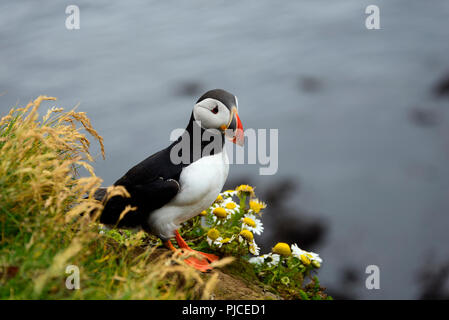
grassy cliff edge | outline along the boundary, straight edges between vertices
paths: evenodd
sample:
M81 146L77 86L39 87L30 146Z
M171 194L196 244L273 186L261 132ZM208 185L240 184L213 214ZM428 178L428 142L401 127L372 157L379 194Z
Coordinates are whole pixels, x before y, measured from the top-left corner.
M241 258L225 257L216 263L216 269L208 274L202 274L184 264L182 258L160 248L158 240L142 232L105 230L95 221L96 217L84 213L102 210L102 204L93 198L93 193L101 184L102 180L96 176L91 165L93 158L89 152L90 142L86 135L92 136L99 144L104 157L103 139L93 128L85 113L73 110L66 112L61 108L52 108L40 119L38 109L43 101L54 101L52 97L40 96L23 108L13 108L0 122L0 299L279 299L286 298L323 299L327 298L316 279L308 289L293 292L286 287L275 287L264 284L251 264ZM79 291L75 284L74 269L79 277ZM127 192L118 188L111 193L122 194ZM77 174L81 170L86 173L82 178Z

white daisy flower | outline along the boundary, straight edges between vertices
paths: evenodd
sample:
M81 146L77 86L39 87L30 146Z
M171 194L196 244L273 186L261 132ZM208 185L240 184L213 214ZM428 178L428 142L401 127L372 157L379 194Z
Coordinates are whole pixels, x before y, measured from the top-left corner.
M223 238L220 237L215 240L213 240L208 237L207 236L207 240L206 238L208 244L210 245L208 246L217 245L221 242L219 241Z
M313 252L308 252L299 248L295 243L291 247L292 251L292 255L298 258L302 263L306 265L310 265L311 263L315 266L319 268L323 260L319 257L319 255Z
M231 215L240 210L240 205L233 201L232 198L226 198L221 205L224 209L225 208L228 213L229 214Z
M230 219L232 216L234 214L240 210L240 206L236 203L230 198L226 199L220 203L214 203L211 207L211 211L213 214L218 207L220 209L217 211L222 211L224 210L227 214L227 216L222 218L225 219ZM217 216L214 214L212 218L214 222L217 220Z
M277 266L280 260L280 255L278 254L269 253L260 256L255 259L256 258L252 258L255 264L260 262L265 263L269 266Z
M313 262L314 261L318 261L316 262L322 263L323 260L322 259L318 254L313 252L309 252L309 253L312 257Z
M249 263L260 265L264 263L265 261L265 260L264 256L256 256L258 257L253 257L249 259Z
M221 239L220 234L220 233L217 229L213 228L212 228L208 231L207 235L207 239L206 239L210 247L213 244L217 244L219 243L219 239Z
M235 236L231 237L233 238L225 238L219 237L215 240L213 240L209 238L207 238L207 241L210 246L215 245L219 247L217 248L221 248L223 244L227 244L232 242L234 240Z
M249 230L258 235L262 234L264 230L263 224L260 219L259 219L253 214L247 213L242 219L243 224L242 229L244 224L244 228Z
M270 254L266 254L265 261L266 262L268 266L275 266L279 264L280 259L280 255L278 254L268 253Z
M220 242L216 245L220 248L221 248L223 244L227 244L232 242L235 238L234 234L231 238L224 238L220 237L215 241L219 241Z
M218 219L222 220L226 220L231 218L231 214L226 209L219 205L213 205L211 210L212 214L212 218L214 222Z
M224 197L232 197L237 195L237 191L235 190L227 190L219 194L222 195Z
M260 252L260 248L259 247L253 239L252 243L249 243L249 249L250 253L256 256L258 256Z
M240 243L246 241L248 243L252 243L254 240L254 236L252 232L247 229L242 229L242 230L239 234L239 238L238 238Z
M267 264L269 267L276 266L279 264L280 259L280 255L278 254L269 253L257 257L253 257L249 259L249 262L255 264Z

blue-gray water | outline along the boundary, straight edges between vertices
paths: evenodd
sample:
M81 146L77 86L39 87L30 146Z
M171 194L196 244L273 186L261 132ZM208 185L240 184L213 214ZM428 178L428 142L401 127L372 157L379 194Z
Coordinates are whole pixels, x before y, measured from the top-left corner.
M78 110L86 111L105 140L107 159L96 163L96 173L109 185L134 164L168 144L171 129L186 126L196 96L178 94L185 83L198 83L200 91L220 87L235 93L239 99L239 112L245 128L279 128L279 170L276 176L259 177L257 166L232 166L230 178L243 175L257 178L255 183L260 189L278 179L291 176L300 180L301 191L291 204L328 222L330 230L322 246L316 248L325 261L319 276L323 285L339 287L339 270L348 265L353 266L362 279L351 293L360 298L416 298L418 293L417 272L423 267L431 268L448 259L449 159L449 142L448 99L435 99L430 88L449 70L449 1L336 1L328 0L277 2L271 1L247 1L232 5L229 1L149 2L73 1L2 1L0 7L0 110L3 114L17 102L22 104L41 94L58 96L58 105L68 108L80 103ZM79 5L81 12L81 30L69 31L65 28L65 7L70 4ZM368 290L364 288L365 267L371 264L379 265L381 272L380 290ZM380 5L381 30L366 30L364 8L370 4ZM438 121L434 126L418 126L410 121L410 112L417 108L434 113ZM301 81L311 83L314 90L302 90Z

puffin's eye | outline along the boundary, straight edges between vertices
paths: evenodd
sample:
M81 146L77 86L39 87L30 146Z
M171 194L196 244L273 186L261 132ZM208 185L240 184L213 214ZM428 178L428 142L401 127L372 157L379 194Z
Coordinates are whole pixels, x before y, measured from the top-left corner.
M215 106L215 108L211 110L212 113L217 114L219 109L218 110L218 106Z

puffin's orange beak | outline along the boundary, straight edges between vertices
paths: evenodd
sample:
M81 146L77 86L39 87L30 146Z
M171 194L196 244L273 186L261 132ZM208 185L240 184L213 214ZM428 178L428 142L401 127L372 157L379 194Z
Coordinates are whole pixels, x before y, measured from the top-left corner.
M231 110L231 114L229 122L227 125L222 125L221 128L225 133L226 136L234 143L240 146L244 146L244 132L242 124L237 112L237 108L233 107Z
M240 146L243 146L244 144L244 132L242 124L237 112L238 111L235 111L234 115L236 123L236 127L234 132L234 136L232 140L232 142Z

